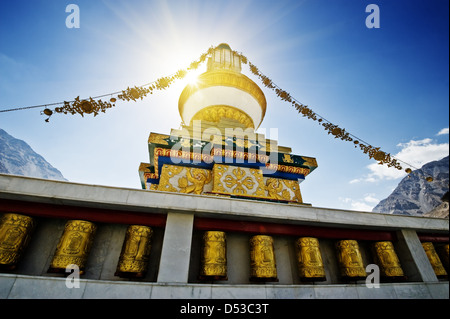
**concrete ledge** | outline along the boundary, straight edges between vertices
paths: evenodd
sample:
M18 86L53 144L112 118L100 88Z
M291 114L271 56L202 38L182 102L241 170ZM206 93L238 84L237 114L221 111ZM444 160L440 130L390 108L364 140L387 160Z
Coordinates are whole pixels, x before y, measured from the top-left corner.
M419 231L448 233L449 225L449 219L444 219L391 215L376 213L341 210L249 200L164 192L81 184L61 181L56 181L10 175L0 174L0 198L55 204L78 205L76 206L110 209L118 209L148 213L159 213L164 214L168 212L183 213L193 213L197 216L222 218L241 219L272 222L335 227L393 230L406 229L413 229Z
M64 278L0 274L0 299L92 299L96 298L105 299L235 299L449 299L449 282L425 283L406 283L380 284L380 288L368 288L364 285L356 284L334 285L229 285L153 283L100 281L80 279L80 288L74 288L70 289L66 287Z

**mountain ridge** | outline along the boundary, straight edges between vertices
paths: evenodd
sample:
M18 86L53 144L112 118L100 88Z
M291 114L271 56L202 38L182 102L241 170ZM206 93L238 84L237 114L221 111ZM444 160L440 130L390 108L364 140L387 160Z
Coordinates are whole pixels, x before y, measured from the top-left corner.
M417 216L423 216L442 204L442 198L449 189L449 155L442 159L424 164L420 169L414 171L403 179L389 196L381 201L374 207L372 211L381 213ZM434 180L428 183L425 178L430 175Z
M26 176L47 179L68 181L59 170L54 167L43 157L32 149L25 141L15 138L2 129L0 127L0 173Z

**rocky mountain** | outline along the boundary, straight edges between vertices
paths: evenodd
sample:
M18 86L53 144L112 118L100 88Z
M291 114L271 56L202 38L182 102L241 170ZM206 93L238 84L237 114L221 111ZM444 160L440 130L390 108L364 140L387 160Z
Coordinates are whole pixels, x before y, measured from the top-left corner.
M59 170L55 168L45 160L42 156L38 154L25 142L10 135L0 128L0 173L5 174L23 175L24 176L34 177L57 180L66 180Z
M375 212L416 216L421 216L430 212L444 203L442 199L449 189L449 156L440 160L427 163L420 169L414 171L402 180L394 191L385 199L380 202L372 211ZM427 182L425 178L429 176L433 178L433 182Z

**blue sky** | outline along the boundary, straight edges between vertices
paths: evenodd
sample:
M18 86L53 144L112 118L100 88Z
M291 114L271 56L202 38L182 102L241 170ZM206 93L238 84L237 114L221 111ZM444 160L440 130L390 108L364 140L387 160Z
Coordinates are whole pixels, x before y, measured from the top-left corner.
M225 42L245 55L279 86L322 116L360 138L419 168L426 162L447 156L449 146L449 1L443 0L387 1L383 0L225 1L157 1L16 0L2 2L0 9L0 110L88 97L118 91L129 86L142 85L186 67L210 47ZM28 143L73 182L135 188L140 188L138 168L140 162L148 162L147 138L150 132L170 133L170 128L179 128L178 99L185 83L178 83L139 102L122 102L100 116L54 115L47 124L39 109L0 113L0 128ZM278 144L291 147L294 154L316 157L319 166L301 185L303 200L315 206L360 210L369 210L390 194L404 174L378 165L350 143L335 139L314 122L298 115L290 104L281 101L270 91L264 88L269 108L261 128L278 128ZM368 29L365 24L367 4L378 4L380 11L380 29ZM80 29L66 28L66 6L72 3L80 7ZM243 73L260 84L244 64Z

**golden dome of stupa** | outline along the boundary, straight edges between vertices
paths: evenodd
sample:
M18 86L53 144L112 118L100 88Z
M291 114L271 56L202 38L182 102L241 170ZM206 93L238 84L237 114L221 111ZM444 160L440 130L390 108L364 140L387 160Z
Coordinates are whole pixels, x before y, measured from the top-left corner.
M232 51L228 44L222 43L214 49L212 55L208 60L207 67L207 71L199 76L196 84L190 84L185 87L180 96L178 105L180 114L185 125L190 126L194 120L199 120L219 123L218 122L223 118L234 120L238 122L246 127L255 129L259 127L264 117L266 110L266 100L263 92L256 83L241 73L241 59L239 55Z

